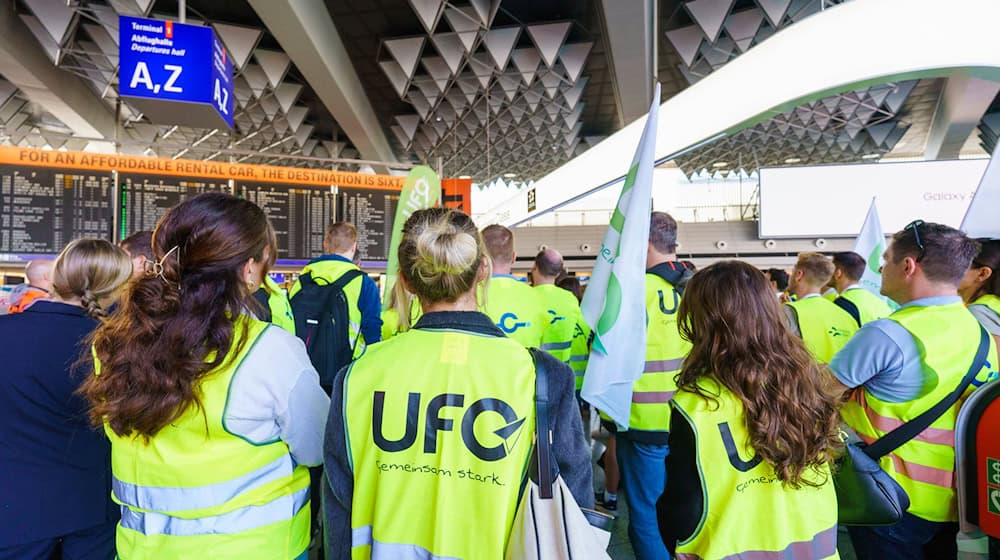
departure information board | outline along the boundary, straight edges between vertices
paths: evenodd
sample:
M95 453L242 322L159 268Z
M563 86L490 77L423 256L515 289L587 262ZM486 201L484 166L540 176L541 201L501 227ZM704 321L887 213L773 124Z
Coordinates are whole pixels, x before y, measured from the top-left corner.
M228 180L221 179L150 175L140 174L119 174L118 180L121 190L121 210L122 216L121 237L123 238L138 231L153 230L161 217L171 208L191 196L206 192L229 192Z
M57 254L71 240L83 237L96 237L110 240L113 234L113 185L111 172L74 170L45 167L34 167L3 164L0 168L0 253L41 254Z
M388 257L388 250L391 239L393 222L399 198L399 192L395 191L344 188L340 188L338 196L337 217L338 221L347 221L355 224L358 234L357 249L363 261L386 261Z
M278 259L307 260L323 255L323 239L327 225L334 216L335 197L330 188L299 186L282 184L236 182L236 194L254 203L264 210L276 233L278 248Z

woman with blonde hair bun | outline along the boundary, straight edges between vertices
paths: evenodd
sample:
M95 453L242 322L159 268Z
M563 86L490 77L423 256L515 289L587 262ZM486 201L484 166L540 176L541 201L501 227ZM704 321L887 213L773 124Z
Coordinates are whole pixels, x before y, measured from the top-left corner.
M0 340L12 351L5 353L3 373L0 379L0 453L3 475L0 479L0 558L48 559L60 542L64 559L113 558L115 551L114 538L118 509L110 499L109 443L102 433L91 428L87 419L87 402L76 393L86 373L76 366L89 351L88 337L107 315L106 310L131 275L132 265L127 253L106 240L82 239L71 242L55 260L51 298L37 301L21 313L0 317Z
M435 208L415 212L405 223L399 249L400 283L419 300L424 313L411 329L369 348L363 356L337 374L334 384L324 452L328 484L324 486L328 558L503 558L530 456L535 425L536 366L531 352L499 330L488 317L478 311L477 290L488 281L492 269L479 230L468 215L451 209ZM548 371L549 428L558 469L580 506L592 508L590 463L574 393L573 370L542 351L534 359Z

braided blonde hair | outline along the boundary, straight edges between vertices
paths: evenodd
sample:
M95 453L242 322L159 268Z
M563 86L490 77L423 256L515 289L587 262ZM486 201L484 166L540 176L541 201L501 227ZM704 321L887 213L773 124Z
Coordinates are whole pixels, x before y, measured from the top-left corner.
M103 319L107 317L107 312L99 301L111 296L128 281L132 273L132 263L128 253L108 241L97 239L79 239L71 242L65 247L56 260L53 275L53 289L58 296L63 299L79 298L88 315L95 319Z

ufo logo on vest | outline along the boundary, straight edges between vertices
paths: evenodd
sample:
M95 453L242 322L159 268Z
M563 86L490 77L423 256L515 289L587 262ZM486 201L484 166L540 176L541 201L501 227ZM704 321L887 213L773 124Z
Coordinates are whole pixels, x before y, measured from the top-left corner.
M512 453L520 438L525 417L519 416L509 404L499 398L488 397L478 399L466 408L461 418L460 434L464 446L479 459L490 462L500 460ZM373 396L372 433L375 445L386 452L400 452L409 449L416 442L418 426L420 422L422 393L408 392L403 435L398 439L389 439L385 434L384 423L386 391L375 391ZM424 411L424 431L423 452L429 454L437 453L439 433L454 431L455 418L447 418L444 409L465 407L466 395L453 393L441 393L429 400ZM477 421L485 414L499 415L505 424L490 431L500 440L481 442L475 430ZM390 429L391 434L399 433L398 429Z
M497 324L498 327L503 331L508 334L514 333L519 329L523 327L529 327L532 323L524 321L520 321L516 314L508 312L503 314Z

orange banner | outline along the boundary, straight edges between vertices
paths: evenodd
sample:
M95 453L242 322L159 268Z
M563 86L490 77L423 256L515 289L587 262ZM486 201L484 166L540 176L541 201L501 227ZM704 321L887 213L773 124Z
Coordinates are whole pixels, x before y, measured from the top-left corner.
M7 147L0 146L0 164L6 164L102 171L117 171L125 173L139 173L269 182L319 186L335 186L401 191L406 176L377 175L316 169L295 168L180 159L157 158L137 156L66 151L52 151L29 148Z

